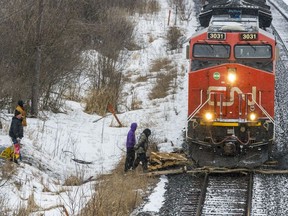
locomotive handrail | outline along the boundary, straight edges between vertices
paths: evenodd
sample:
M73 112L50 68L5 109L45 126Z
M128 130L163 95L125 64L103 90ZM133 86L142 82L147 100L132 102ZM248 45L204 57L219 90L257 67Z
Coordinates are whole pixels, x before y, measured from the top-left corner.
M201 97L200 103L196 109L191 113L187 120L188 121L189 121L195 116L198 111L202 109L204 105L208 103L211 97L211 94L214 94L214 92L210 92L208 96L208 98L202 105L202 91L204 90L201 90L201 95L200 99Z
M204 105L208 103L211 98L211 94L215 94L215 92L210 92L208 96L208 98L203 104L202 101L202 89L201 91L200 104L198 106L189 116L187 119L187 121L189 121L195 116L198 111L202 109ZM251 95L252 99L252 100L259 108L269 119L273 124L274 126L275 122L274 120L267 111L259 104L258 104L254 98L252 93L247 93L247 95Z
M257 103L255 99L253 98L253 94L252 93L248 93L246 94L251 95L252 99L252 100L261 110L269 119L272 123L274 126L275 122L274 120L270 115L261 105Z
M197 106L197 108L194 110L194 112L191 113L188 117L187 119L188 122L190 119L193 118L194 116L192 116L195 111L195 110L198 110L198 109L201 105L202 104L202 101L203 99L202 99L202 93L203 93L203 90L200 91L200 104ZM192 116L192 117L191 117Z

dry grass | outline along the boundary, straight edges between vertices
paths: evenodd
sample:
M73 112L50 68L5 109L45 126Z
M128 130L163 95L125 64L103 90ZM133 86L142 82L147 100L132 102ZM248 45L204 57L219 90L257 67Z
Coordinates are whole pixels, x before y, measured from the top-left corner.
M69 176L69 177L65 179L64 186L79 186L83 181L82 179L76 176Z
M149 43L152 43L155 39L153 35L152 34L148 34L149 39L148 40Z
M141 132L146 128L152 128L156 126L157 126L158 122L157 119L151 118L152 112L153 112L155 111L151 111L151 113L148 113L146 117L141 120L141 122L139 122L137 129L137 131L141 131ZM153 131L152 134L149 138L150 142L151 140L151 136L153 136Z
M160 11L160 6L158 1L156 0L148 0L147 3L147 13L155 13Z
M184 36L183 35L183 34L179 28L172 26L174 27L170 27L167 33L166 37L168 42L167 43L167 49L170 50L174 50L180 48L182 46L179 42L180 37Z
M36 203L34 197L34 193L32 192L28 198L28 200L27 209L31 211L31 212L36 211L40 208L39 207Z
M132 98L130 110L137 110L142 108L142 105L143 101L134 93L132 96Z
M1 216L11 215L11 211L13 211L13 216L26 216L40 208L36 205L34 198L34 194L32 193L28 198L27 202L27 206L21 205L15 210L8 209L6 204L7 200L7 196L5 200L5 198L0 196L0 208ZM17 165L13 162L7 161L3 161L2 163L1 161L0 172L0 187L6 186L4 185L10 183L11 185L11 180L13 176L17 175L17 169L18 165ZM23 182L19 181L14 181L13 183L18 190L20 190L23 184Z
M110 104L115 104L115 101L117 101L116 95L118 95L114 92L118 90L110 88L108 88L106 89L104 88L100 90L95 90L90 92L90 94L86 97L85 102L86 103L85 112L90 113L88 114L96 113L99 115L105 115L107 111L107 106L110 102Z
M177 78L177 71L175 70L171 70L171 71L163 73L157 75L155 84L148 96L150 100L158 98L164 98L169 95L169 91L171 87L175 87L176 86L172 86L172 81Z
M154 61L150 70L150 72L157 72L155 85L154 86L148 96L150 100L158 98L162 98L166 97L169 93L170 88L173 87L175 88L175 86L172 86L172 81L177 79L177 71L174 64L173 64L172 60L171 60L167 58L159 58Z
M142 167L138 166L136 170L132 172L124 173L124 164L125 158L124 156L113 172L109 175L104 175L99 178L95 190L96 191L94 196L82 211L81 216L104 216L109 215L113 216L120 215L130 215L132 211L142 203L143 203L145 198L151 193L151 188L153 188L159 180L158 178L153 178L149 177L142 172ZM151 135L150 139L149 137L150 142L148 151L158 151L157 144L157 139Z
M160 10L160 6L158 1L156 0L146 0L144 1L138 1L137 7L136 8L136 12L138 12L140 14L152 14L158 12Z
M6 161L2 161L4 162L1 162L0 169L0 176L2 181L7 180L8 180L16 173L17 169L17 165L15 163Z
M174 66L170 65L172 64L172 61L170 59L166 58L161 58L154 60L152 64L152 66L150 70L150 72L158 72L162 70L170 71L169 70Z
M34 212L37 212L39 210L39 206L35 203L34 195L33 193L28 197L27 206L20 206L15 212L14 210L13 216L25 216L29 215Z
M145 175L143 175L140 168L133 172L124 173L124 157L118 166L111 175L105 175L100 178L95 188L96 192L92 199L85 207L80 215L87 216L100 216L129 215L139 204L143 202L143 198L147 196L149 186L156 183L158 180L154 178L150 178Z
M138 83L139 82L147 82L148 78L145 74L145 76L141 76L141 75L137 77L135 81Z

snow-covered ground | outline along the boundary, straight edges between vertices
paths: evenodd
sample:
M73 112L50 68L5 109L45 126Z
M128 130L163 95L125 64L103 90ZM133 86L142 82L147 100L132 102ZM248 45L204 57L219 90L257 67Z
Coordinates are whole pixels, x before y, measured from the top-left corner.
M125 153L125 142L127 133L132 122L137 122L139 126L136 132L137 137L147 126L151 129L153 137L160 141L159 146L161 151L170 151L175 147L180 147L182 143L182 129L186 126L187 104L187 74L188 62L185 58L185 48L176 53L167 52L165 36L168 28L169 11L172 12L170 26L174 24L174 10L168 7L167 0L159 0L161 12L151 15L136 16L137 26L136 36L143 50L134 51L131 55L127 69L127 73L133 72L132 80L138 76L150 74L149 69L153 60L163 57L170 59L174 62L178 70L176 93L165 98L149 101L148 95L153 83L141 83L131 82L125 86L128 102L132 97L131 88L142 102L142 109L125 112L117 116L125 127L120 127L112 114L100 120L101 116L87 114L83 112L85 105L68 100L63 108L66 112L65 114L41 113L38 119L28 119L28 125L25 129L24 145L22 149L23 159L33 164L21 163L17 170L17 174L6 182L0 181L0 197L8 197L6 206L10 208L27 204L28 197L34 196L35 203L41 208L48 209L54 206L65 204L70 214L78 212L89 199L93 192L93 182L77 187L62 186L67 177L80 175L84 178L110 172ZM164 188L167 178L163 175L143 210L156 212L160 209L163 198ZM12 116L1 114L6 121L2 122L4 126L0 136L0 146L5 147L12 145L8 133L10 122ZM188 22L182 22L178 19L176 24L187 31L183 32L188 38L195 30L198 24L194 13L192 20ZM30 215L42 213L46 216L54 216L61 215L59 208L55 208ZM71 159L77 159L92 163L87 165L76 163ZM77 205L71 203L71 196L76 200ZM15 182L22 186L16 188ZM170 146L172 141L174 147ZM288 4L288 0L284 1ZM58 191L66 191L61 193Z
M132 122L137 122L139 126L136 132L137 137L147 126L151 129L153 137L160 141L159 146L161 151L170 151L176 147L180 147L183 139L181 131L185 127L187 110L187 94L186 69L189 63L185 58L185 49L173 54L166 52L166 41L165 37L168 27L169 9L172 13L170 27L175 21L173 9L169 8L166 0L159 0L161 12L151 15L136 16L134 20L138 22L136 36L143 50L135 51L131 54L127 71L135 71L132 80L141 75L148 75L153 60L164 57L172 60L178 71L176 83L176 93L165 98L152 101L148 100L148 95L154 83L142 83L130 82L125 87L128 102L132 98L131 89L133 88L137 96L142 102L142 109L127 112L117 115L124 127L120 127L112 114L100 120L101 116L87 114L83 112L84 104L68 101L63 108L67 113L56 114L45 112L40 114L38 119L28 118L28 126L24 128L23 148L21 150L24 162L17 168L17 174L6 182L1 181L0 194L1 198L10 197L5 204L8 208L23 206L27 204L29 197L34 197L35 204L44 210L31 215L42 213L46 216L62 215L59 208L51 208L64 204L71 215L77 213L89 199L93 192L93 183L88 183L78 187L63 186L64 180L71 176L83 176L84 179L111 171L125 153L125 146L126 136ZM0 136L0 146L5 147L12 145L8 133L12 115L2 114L4 128ZM189 22L181 22L178 18L177 25L187 30L184 35L190 36L197 25L195 17ZM159 192L150 197L158 200L162 195L166 177L163 177L155 190ZM145 210L151 208L155 212L162 202L157 202L158 206L148 204ZM92 164L83 164L75 163L72 159L83 160ZM77 202L72 204L71 197ZM65 191L59 195L58 191ZM16 187L15 182L21 186ZM149 42L152 37L154 42Z

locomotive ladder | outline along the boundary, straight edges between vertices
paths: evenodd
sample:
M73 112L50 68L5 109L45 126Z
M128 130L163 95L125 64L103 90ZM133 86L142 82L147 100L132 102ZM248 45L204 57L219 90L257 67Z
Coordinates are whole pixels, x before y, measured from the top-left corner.
M204 106L208 103L211 97L211 94L215 94L214 92L210 92L208 96L208 99L203 103L202 104L203 98L202 96L203 90L201 90L200 95L200 103L196 109L191 113L187 119L187 121L190 121L203 107Z
M252 99L252 100L259 108L273 124L274 126L275 122L274 119L270 115L261 105L257 103L255 99L253 97L252 93L248 93L248 95L251 95Z

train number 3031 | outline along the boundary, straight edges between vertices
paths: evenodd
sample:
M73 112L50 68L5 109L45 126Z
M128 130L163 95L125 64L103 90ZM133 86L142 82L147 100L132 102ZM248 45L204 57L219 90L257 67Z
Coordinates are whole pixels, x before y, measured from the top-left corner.
M215 32L217 33L208 33L208 39L213 40L225 40L226 38L226 34L225 33L221 33Z
M258 34L256 33L244 33L240 34L240 39L243 40L257 40L258 38Z

